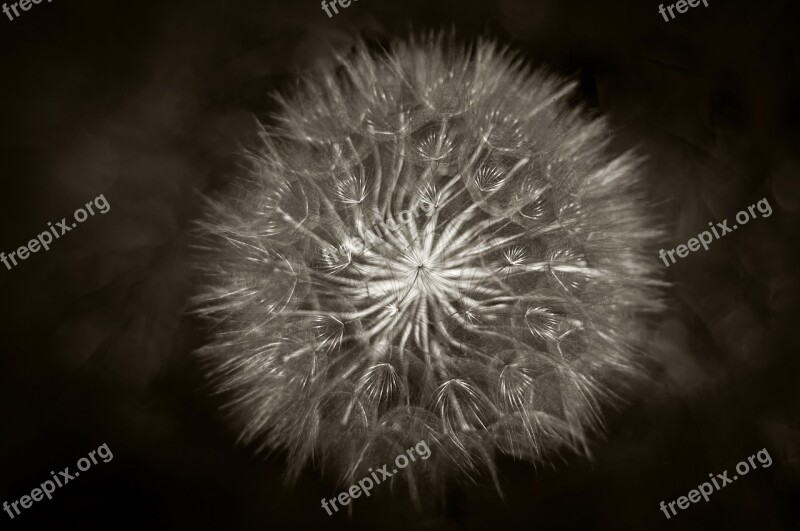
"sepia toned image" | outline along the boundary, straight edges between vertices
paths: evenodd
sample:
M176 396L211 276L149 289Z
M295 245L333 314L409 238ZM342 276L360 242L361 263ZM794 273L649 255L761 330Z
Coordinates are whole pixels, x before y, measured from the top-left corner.
M4 413L0 483L3 529L320 529L787 530L800 528L800 283L797 229L800 224L800 6L784 0L757 3L684 0L671 4L575 0L432 1L338 0L287 2L26 0L3 4L0 25L3 202L0 247L3 337L0 371Z

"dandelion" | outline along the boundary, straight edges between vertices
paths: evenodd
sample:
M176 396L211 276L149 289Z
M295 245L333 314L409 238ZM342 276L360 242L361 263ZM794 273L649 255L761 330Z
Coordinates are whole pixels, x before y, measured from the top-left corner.
M636 372L644 314L660 310L658 268L648 254L659 233L637 177L638 159L634 154L610 155L605 123L567 105L575 84L527 67L518 57L488 41L463 49L444 37L431 36L373 54L364 45L307 78L292 97L283 99L276 124L262 129L260 146L248 154L253 168L232 193L211 202L200 227L202 284L196 307L213 323L214 340L201 351L221 392L230 393L232 410L241 422L243 440L288 452L290 477L312 462L336 471L345 485L424 439L431 446L431 459L404 471L412 486L489 472L496 480L495 461L498 452L536 463L561 447L588 453L588 437L601 427L601 409L619 376ZM364 232L375 226L392 228L373 235L364 245Z

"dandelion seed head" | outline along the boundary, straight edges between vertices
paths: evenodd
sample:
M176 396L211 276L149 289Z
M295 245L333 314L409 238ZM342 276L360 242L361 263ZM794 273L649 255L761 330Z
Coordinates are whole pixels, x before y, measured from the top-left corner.
M290 476L310 462L335 470L346 484L425 439L433 455L424 465L406 470L409 484L429 484L488 471L494 477L497 452L538 463L562 447L587 452L589 435L601 428L601 410L618 375L635 372L645 314L659 310L657 267L647 256L658 233L637 176L638 160L633 154L611 155L603 119L588 119L565 103L575 86L555 76L527 68L517 57L487 41L465 48L442 36L429 36L375 54L363 46L312 75L291 98L285 98L276 124L262 129L262 145L248 153L253 168L236 190L211 202L200 227L202 285L195 301L198 311L214 323L214 338L201 352L210 363L214 382L229 395L245 441L288 451Z

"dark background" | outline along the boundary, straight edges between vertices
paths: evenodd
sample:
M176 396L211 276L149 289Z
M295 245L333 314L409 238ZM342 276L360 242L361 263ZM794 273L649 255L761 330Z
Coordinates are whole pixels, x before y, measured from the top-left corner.
M110 213L94 217L10 271L0 267L2 342L0 346L0 502L15 500L105 442L114 454L113 462L99 464L13 520L0 511L0 528L169 529L800 529L800 326L797 232L800 219L800 47L798 2L714 0L664 23L655 1L501 0L496 2L359 0L329 19L316 1L141 1L57 0L36 5L12 22L0 14L0 250L10 252L102 192L111 204ZM589 108L608 113L622 147L638 145L651 158L645 174L671 233L662 246L670 248L767 196L774 215L755 221L668 268L670 309L658 322L653 378L628 394L628 405L608 412L608 430L593 446L594 460L565 455L547 467L502 461L504 499L488 484L452 486L438 509L415 513L402 488L380 487L352 504L353 514L326 515L318 501L343 489L310 469L292 486L282 484L283 455L257 456L237 443L190 352L205 341L203 326L185 312L192 290L188 231L200 208L200 193L223 186L237 170L236 149L254 133L254 116L268 121L273 90L290 90L294 76L335 50L346 50L358 35L381 42L427 28L451 28L464 40L485 35L513 45L533 61L580 80L580 94ZM765 447L774 465L751 473L667 521L657 504L675 499Z

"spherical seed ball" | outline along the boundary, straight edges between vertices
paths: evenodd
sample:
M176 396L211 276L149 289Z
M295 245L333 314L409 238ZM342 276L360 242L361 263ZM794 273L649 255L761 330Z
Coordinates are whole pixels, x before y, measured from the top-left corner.
M229 195L212 201L200 226L202 286L196 302L201 313L213 321L214 340L200 351L213 369L214 383L232 396L231 407L243 425L243 439L288 452L290 476L311 461L338 471L344 485L366 475L368 467L380 467L424 440L431 453L402 471L411 486L493 470L498 451L535 463L560 446L586 451L588 434L600 427L600 408L619 374L634 372L644 330L642 314L659 310L659 266L650 247L659 234L637 178L637 159L632 155L610 156L603 120L586 118L565 103L574 86L552 75L528 69L518 58L487 41L464 49L448 39L434 36L399 44L379 54L362 47L309 76L298 91L283 100L277 123L262 129L263 144L248 154L253 168Z

